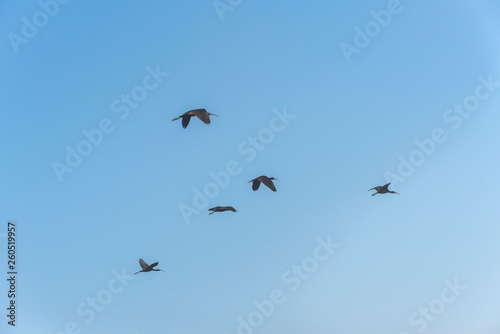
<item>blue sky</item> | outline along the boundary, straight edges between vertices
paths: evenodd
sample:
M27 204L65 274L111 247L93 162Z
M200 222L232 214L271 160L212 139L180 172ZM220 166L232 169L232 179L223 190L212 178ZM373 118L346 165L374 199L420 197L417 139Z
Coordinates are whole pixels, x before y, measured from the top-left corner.
M23 37L23 26L43 9L36 0L0 4L2 113L0 122L2 141L2 253L7 220L18 222L18 271L17 328L1 323L8 333L239 333L445 333L498 333L500 329L499 211L500 159L498 154L500 91L498 20L500 5L493 1L460 0L451 4L428 1L357 1L292 3L245 1L221 2L232 9L218 14L212 1L122 2L89 3L73 1L60 5L30 38ZM105 122L107 131L72 170L57 177L53 162L66 165L67 146L76 151L87 133ZM355 47L355 26L364 31L377 14L398 7L388 24L372 34L369 45L357 49L348 62L340 47L343 42ZM227 184L197 210L193 203L194 194L213 182L210 173L222 172L232 160L239 165ZM257 326L241 327L240 318L248 323L258 310L254 303L270 299L273 291L282 292L281 302ZM195 107L217 114L209 127L194 118L187 129L170 120ZM248 181L262 174L279 178L276 194L264 188L254 193ZM139 257L167 271L141 274L123 284L115 277L139 271ZM370 196L369 188L385 184L388 175L400 176L391 188L402 194ZM270 135L271 123L278 129L249 162L250 137ZM414 141L428 142L437 128L442 137L427 156ZM407 160L421 158L408 176L399 175L400 159ZM479 102L466 118L453 111L455 104ZM233 205L239 212L208 215L209 206ZM128 108L122 97L143 92L147 97ZM331 255L324 247L318 261L318 239L339 245ZM110 297L100 311L90 311L89 300ZM292 268L317 263L308 275L301 276ZM189 206L200 213L184 217L180 206ZM463 288L454 296L448 285L456 283ZM276 118L277 113L292 115L285 121ZM424 317L425 308L437 313ZM155 81L150 72L162 72Z

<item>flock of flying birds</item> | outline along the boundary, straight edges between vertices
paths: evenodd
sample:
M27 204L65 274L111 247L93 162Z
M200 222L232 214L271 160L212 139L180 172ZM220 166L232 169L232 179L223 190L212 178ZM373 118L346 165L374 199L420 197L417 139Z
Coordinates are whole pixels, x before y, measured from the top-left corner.
M191 118L195 116L199 118L204 124L210 124L210 116L220 117L218 115L209 113L204 109L195 109L186 112L178 117L175 118L171 121L182 119L182 127L185 128L189 125ZM249 181L252 185L253 191L257 191L262 183L274 192L278 191L277 190L272 180L279 180L273 177L263 175ZM158 264L158 262L149 265L141 258L139 261L142 270L134 274L137 274L142 272L161 271L164 271L160 269L154 269ZM394 193L399 195L399 193L388 189L390 183L369 189L369 191L373 190L377 191L370 196L378 194ZM216 206L208 210L210 215L217 212L222 212L229 211L236 212L237 210L231 206Z

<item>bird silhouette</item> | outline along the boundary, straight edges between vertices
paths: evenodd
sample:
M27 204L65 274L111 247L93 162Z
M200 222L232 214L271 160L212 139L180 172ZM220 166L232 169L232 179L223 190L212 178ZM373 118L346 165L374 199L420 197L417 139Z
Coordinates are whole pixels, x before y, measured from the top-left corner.
M370 196L373 196L377 194L394 193L400 195L397 192L388 190L388 188L391 183L388 183L383 186L378 186L368 190L368 191L375 190L377 191L373 194Z
M253 191L255 191L259 189L261 183L262 183L272 190L274 192L276 192L277 191L275 186L272 180L276 180L280 181L277 178L264 176L260 176L250 181L249 182L249 183L253 182L252 187Z
M178 117L173 119L172 121L178 120L178 119L182 118L182 127L186 129L190 121L191 117L195 116L199 118L202 122L206 124L210 124L210 117L211 115L219 117L218 115L213 114L209 113L204 109L195 109L186 112Z
M134 273L134 275L142 272L159 271L163 271L165 270L157 269L152 269L159 264L157 263L159 262L152 263L154 264L149 265L141 258L140 260L139 258L139 263L142 269L141 271Z
M237 212L237 211L234 207L230 206L217 206L212 208L211 208L207 211L213 211L208 214L210 215L216 212L223 212L228 211Z

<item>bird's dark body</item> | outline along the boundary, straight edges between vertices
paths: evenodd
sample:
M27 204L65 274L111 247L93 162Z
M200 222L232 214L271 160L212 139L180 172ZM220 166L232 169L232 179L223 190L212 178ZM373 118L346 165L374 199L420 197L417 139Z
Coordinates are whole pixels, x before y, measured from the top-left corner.
M272 180L279 180L273 177L269 177L262 175L264 176L260 176L250 181L249 182L249 183L252 182L252 187L253 191L255 191L259 189L261 183L263 183L274 192L278 191L277 190Z
M369 191L373 190L377 191L375 193L370 196L373 196L377 194L394 193L400 195L397 192L388 190L388 188L391 183L388 183L382 186L379 186L369 189Z
M178 119L182 118L182 124L183 128L187 128L191 119L191 117L195 116L199 118L202 122L206 124L210 124L210 115L211 115L219 117L217 115L209 113L204 109L194 109L184 113L184 114L178 117L173 119L172 121L178 120Z
M142 269L141 271L135 273L134 275L139 273L142 272L160 271L164 271L160 269L154 269L158 264L160 262L156 262L149 265L141 258L139 261L139 263Z
M211 208L207 211L212 211L212 212L208 214L210 215L216 212L223 212L228 211L237 212L237 211L234 207L230 206L217 206L212 208Z
M158 262L154 262L156 263L151 264L147 267L144 269L143 270L144 272L148 272L153 270L154 267L158 265Z

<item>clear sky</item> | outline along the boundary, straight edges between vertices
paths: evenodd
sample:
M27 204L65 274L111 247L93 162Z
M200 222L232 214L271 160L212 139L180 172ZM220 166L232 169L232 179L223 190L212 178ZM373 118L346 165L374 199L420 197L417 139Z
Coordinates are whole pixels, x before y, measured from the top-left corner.
M500 333L500 233L499 178L500 106L499 33L500 5L494 0L419 1L237 1L193 1L61 1L0 2L1 68L1 205L2 333L90 333L329 334ZM7 325L6 227L9 219L17 223L17 275L16 328ZM208 127L195 118L186 130L170 120L195 107L217 114ZM265 187L254 193L248 181L262 174L278 178L276 194ZM166 271L128 276L139 270L139 257ZM370 196L368 189L387 183L400 194ZM231 204L239 211L208 215L208 207ZM220 186L212 179L218 173Z

